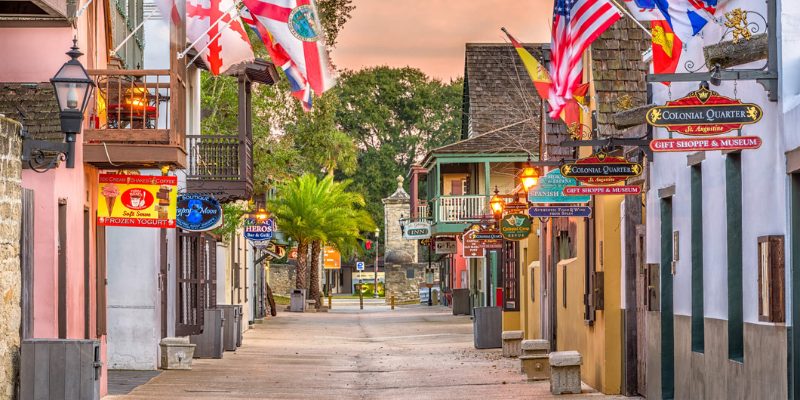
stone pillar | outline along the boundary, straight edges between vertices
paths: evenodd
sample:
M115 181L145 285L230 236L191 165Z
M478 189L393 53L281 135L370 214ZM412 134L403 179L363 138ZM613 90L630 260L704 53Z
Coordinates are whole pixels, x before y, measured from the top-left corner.
M0 399L14 398L15 384L19 371L19 358L21 315L21 274L20 253L21 189L21 146L20 125L15 121L6 118L0 113L0 189L0 216L0 322L0 354L5 355L0 358Z
M424 280L424 267L417 263L417 241L403 239L400 223L400 218L410 218L410 196L403 188L404 178L398 175L397 180L398 186L396 191L387 198L383 199L385 214L384 228L385 240L385 254L384 259L386 302L389 303L393 295L398 304L419 302L419 286Z

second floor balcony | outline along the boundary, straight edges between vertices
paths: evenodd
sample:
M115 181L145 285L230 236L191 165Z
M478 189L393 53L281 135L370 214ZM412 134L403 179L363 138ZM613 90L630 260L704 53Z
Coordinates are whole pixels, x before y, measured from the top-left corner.
M168 70L88 70L96 85L95 93L96 103L95 112L89 117L89 127L83 132L84 150L84 161L100 168L144 168L168 165L184 169L186 162L185 139L186 122L185 99L185 89L176 76Z
M476 222L492 215L488 210L488 201L486 196L482 195L457 195L453 196L441 196L433 200L434 204L434 221L437 223L454 223L458 224Z

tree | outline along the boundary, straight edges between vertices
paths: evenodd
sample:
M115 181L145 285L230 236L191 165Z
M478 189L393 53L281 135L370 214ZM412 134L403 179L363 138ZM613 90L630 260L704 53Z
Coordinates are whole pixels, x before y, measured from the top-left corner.
M456 141L460 138L463 83L461 79L446 83L430 78L421 71L413 68L392 68L383 66L364 69L356 72L349 71L342 74L335 89L340 105L336 110L336 121L340 129L352 137L358 150L358 173L353 176L354 190L364 193L368 210L377 221L382 221L383 212L380 200L395 191L395 176L406 175L413 164L419 161L430 150Z

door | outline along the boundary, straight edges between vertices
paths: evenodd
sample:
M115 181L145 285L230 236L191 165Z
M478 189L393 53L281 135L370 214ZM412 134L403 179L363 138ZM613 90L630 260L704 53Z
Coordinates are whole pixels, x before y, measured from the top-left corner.
M32 190L27 189L23 189L22 194L22 213L20 247L21 271L22 275L21 318L21 335L22 339L33 338L33 293L34 271L33 267L34 245L34 194Z
M182 336L198 334L203 332L204 313L205 309L216 307L216 241L198 232L186 232L178 230L178 253L176 269L176 284L177 288L176 305L176 336Z
M647 309L647 290L646 247L646 242L645 233L646 229L644 225L638 225L636 237L636 297L635 301L636 313L637 360L637 389L639 394L646 395L646 377L647 373L646 368L647 353L646 332L645 324Z

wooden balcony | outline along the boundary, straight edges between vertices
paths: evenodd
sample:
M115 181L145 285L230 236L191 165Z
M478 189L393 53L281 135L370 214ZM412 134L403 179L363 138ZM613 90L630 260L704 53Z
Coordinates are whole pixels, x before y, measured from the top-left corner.
M84 162L106 169L147 168L156 168L166 165L182 168L186 167L185 132L185 89L177 76L169 70L89 70L97 86L95 92L96 104L95 113L89 117L89 126L83 133L83 148Z
M241 199L249 199L253 192L253 177L252 146L251 139L245 135L187 135L189 153L186 179L187 191L191 193L205 193L214 195L219 201L229 201Z
M434 199L436 209L435 216L435 223L463 223L476 222L486 218L491 218L491 213L488 208L488 203L487 196L483 195L462 195L460 196L444 196Z

